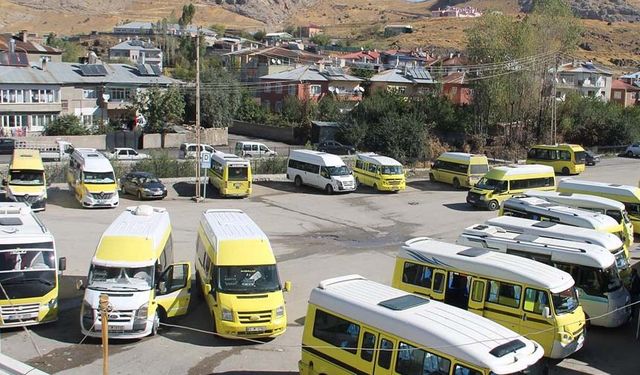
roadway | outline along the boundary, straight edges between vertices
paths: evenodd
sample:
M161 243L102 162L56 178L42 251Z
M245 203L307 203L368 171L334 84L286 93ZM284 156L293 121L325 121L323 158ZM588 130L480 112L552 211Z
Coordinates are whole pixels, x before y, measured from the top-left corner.
M194 261L196 227L200 212L208 208L240 208L247 212L269 236L278 259L281 279L293 281L293 290L285 296L289 324L285 335L261 344L225 340L206 333L211 327L210 316L201 298L194 294L188 315L171 323L204 331L200 332L179 328L163 328L158 336L138 340L112 341L110 345L110 369L113 374L147 373L162 374L288 375L297 373L301 339L309 292L321 280L336 276L357 273L379 282L390 283L395 254L401 243L415 236L428 236L453 242L463 228L493 217L496 213L471 209L465 202L466 193L420 179L410 180L407 191L396 194L380 194L365 188L347 195L326 196L322 192L306 188L297 191L292 183L272 182L256 183L253 196L247 199L221 199L213 195L203 203L194 203L188 199L193 193L193 186L185 182L172 183L168 198L153 205L167 208L172 218L176 261ZM80 345L79 314L80 298L71 286L75 280L86 276L90 261L101 234L123 208L140 203L128 198L122 199L119 208L112 210L82 210L64 185L54 185L50 190L50 200L45 212L39 214L55 236L60 256L67 256L67 269L62 281L62 292L67 298L61 302L63 311L58 322L30 329L32 340L44 356L39 355L27 334L21 329L2 330L0 342L2 352L46 371L67 374L99 373L102 365L99 341L89 339ZM616 329L590 328L584 349L552 368L552 374L638 374L640 342L633 340L633 326L629 324ZM604 160L600 165L588 168L582 177L599 181L638 185L640 159L613 158Z

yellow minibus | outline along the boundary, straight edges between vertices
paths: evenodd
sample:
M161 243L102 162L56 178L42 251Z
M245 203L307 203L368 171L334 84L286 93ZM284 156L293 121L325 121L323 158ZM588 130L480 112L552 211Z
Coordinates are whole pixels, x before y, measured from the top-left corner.
M635 234L640 234L640 188L628 185L615 184L581 180L570 178L562 178L558 184L558 191L565 193L577 193L593 195L612 199L620 202L624 204L630 220L632 222L633 228Z
M463 187L469 188L476 184L480 179L484 175L489 171L488 160L486 156L481 155L457 152L445 152L438 157L431 167L429 174L430 181L441 182L453 185L457 189Z
M575 174L579 174L585 171L586 156L586 152L580 145L566 144L557 144L555 145L541 145L533 146L528 152L526 162L528 164L538 164L547 165L553 167L556 173L561 173L565 175Z
M363 185L372 187L379 191L391 191L396 192L406 189L406 183L402 164L394 159L389 157L378 155L374 153L360 153L356 155L355 165L353 169L356 185Z
M544 369L543 350L538 343L494 322L467 311L365 279L357 274L322 281L311 293L304 325L301 359L299 365L300 375L394 374L485 375L535 373Z
M2 202L0 206L0 221L4 228L0 232L0 284L3 288L0 292L0 328L33 325L55 321L58 317L59 273L66 269L66 257L59 258L56 266L57 259L55 241L52 234L25 203Z
M567 357L582 347L584 342L585 315L580 305L572 277L567 273L548 265L513 255L494 252L486 249L469 247L446 243L423 237L407 241L398 254L391 286L413 293L420 294L475 313L498 323L541 344L544 349L546 357L555 358Z
M9 167L8 178L3 181L5 186L7 199L17 202L24 202L28 204L33 211L38 211L45 210L47 197L47 186L43 163L40 154L39 150L23 149L15 149Z
M225 197L246 197L250 195L252 191L252 175L250 162L241 158L236 155L219 152L215 152L211 154L211 167L208 174L208 183L219 191L220 196Z
M71 155L67 175L67 180L69 189L84 208L94 208L103 207L114 208L118 206L119 202L118 188L114 170L108 159L102 154L93 149L76 148Z
M103 329L108 329L110 339L131 339L154 335L158 332L160 322L166 319L186 314L189 306L191 293L191 265L187 262L173 263L172 229L168 212L163 208L142 205L135 207L130 207L118 216L102 235L90 265L86 287L80 279L76 288L85 290L80 312L80 325L82 334L93 337L101 337ZM107 327L103 327L101 319L100 294L108 294L111 309L108 314Z
M551 191L555 190L555 175L552 167L541 165L512 165L493 168L481 178L479 182L473 186L467 195L466 202L477 207L484 207L490 210L498 210L503 201L515 195L531 189L538 190L547 190Z
M268 239L264 232L242 210L226 209L211 209L203 212L198 229L196 243L196 280L202 292L213 321L213 331L228 338L253 337L274 337L286 332L287 320L283 293L290 290L291 282L281 284L274 255Z

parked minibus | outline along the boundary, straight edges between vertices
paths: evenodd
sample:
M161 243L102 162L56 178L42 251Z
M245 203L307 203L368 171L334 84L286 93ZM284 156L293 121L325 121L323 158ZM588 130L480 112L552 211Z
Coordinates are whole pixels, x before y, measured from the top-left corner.
M77 200L86 208L105 207L109 207L113 208L118 206L119 200L118 189L115 174L112 166L109 161L103 154L98 152L94 149L76 148L71 155L67 175L67 181L69 186L69 190L74 193Z
M363 185L372 187L379 191L391 191L396 192L406 189L406 183L403 167L401 163L394 159L389 157L378 155L374 153L360 153L356 155L355 167L353 169L356 185Z
M286 282L282 285L279 276L275 257L266 234L242 210L226 209L211 209L204 212L200 219L196 242L196 278L213 319L213 331L228 338L265 337L274 337L286 332L287 322L283 293L291 290L291 282Z
M24 202L28 204L33 211L40 211L45 210L47 197L47 186L43 163L38 150L24 149L15 149L12 156L9 166L8 176L3 182L6 192L6 197L11 200L17 202Z
M33 325L49 322L57 320L58 314L59 274L66 269L66 257L57 258L55 242L53 235L33 212L28 205L22 202L1 202L0 207L0 224L3 228L0 232L0 284L2 288L0 292L0 328Z
M80 281L76 287L85 290L80 313L81 334L99 338L103 329L99 304L100 294L108 294L111 309L108 316L109 339L132 339L156 334L161 320L186 314L190 303L191 275L191 265L187 262L174 263L173 254L172 228L168 212L163 208L142 205L135 207L129 207L117 217L102 235L90 265L86 286Z
M474 375L507 374L542 374L544 367L542 361L543 349L538 343L496 323L470 312L368 280L358 275L350 275L321 281L319 285L311 291L303 330L301 359L299 363L300 375L328 374L335 375L358 374L409 374Z
M624 280L630 273L630 265L624 249L624 245L621 239L612 234L599 232L592 229L575 227L548 221L538 221L508 216L500 216L486 221L485 224L500 227L509 231L558 239L563 239L572 241L598 245L608 250L615 257L616 266Z
M620 202L624 204L634 228L634 234L640 234L640 188L628 185L613 184L591 181L581 180L570 178L562 178L559 182L557 191L565 193L577 193L593 195L612 199Z
M297 188L304 184L325 190L326 194L331 194L335 192L350 192L355 190L356 186L352 171L347 167L342 159L336 155L318 151L302 149L304 150L292 150L288 158L287 178L294 181Z
M208 173L208 183L219 191L220 196L225 197L246 197L251 195L252 189L252 172L250 162L241 158L236 155L219 152L215 152L211 154L211 167Z
M630 219L625 207L623 203L612 199L591 195L583 194L565 193L546 191L532 191L524 192L525 196L535 197L566 206L600 213L611 217L623 226L624 230L625 245L629 248L633 245L633 224Z
M571 275L548 265L517 256L489 251L485 249L469 247L446 243L423 237L408 240L398 253L391 286L413 293L420 294L475 313L498 323L541 344L547 357L563 359L583 347L585 318Z
M474 154L458 152L445 152L439 156L430 168L429 177L430 181L441 182L453 185L456 189L463 187L469 188L476 184L489 170L488 160L485 155Z
M630 294L624 287L615 264L615 257L602 246L513 232L494 226L480 224L467 227L456 241L460 245L484 248L494 251L528 258L560 269L570 274L576 283L576 288L579 293L579 298L587 319L591 318L588 324L607 327L617 327L627 322L630 317L631 308L624 308L630 301Z
M499 209L502 202L516 194L522 193L527 190L533 189L538 190L547 190L551 191L555 190L555 175L552 167L540 165L512 165L493 168L480 179L471 189L467 195L466 202L474 206L486 207L490 210L495 210Z
M580 145L568 144L556 144L554 145L537 145L532 147L528 152L526 162L528 164L541 164L553 167L556 173L561 173L565 175L575 174L579 174L585 171L586 158L587 156L586 152Z
M547 201L536 197L516 196L503 202L499 214L503 215L543 221L549 221L567 225L591 229L604 233L610 233L615 235L623 241L623 243L634 242L630 239L625 237L625 233L624 226L612 218L606 215L590 211L568 207ZM625 245L625 257L630 258L628 246Z

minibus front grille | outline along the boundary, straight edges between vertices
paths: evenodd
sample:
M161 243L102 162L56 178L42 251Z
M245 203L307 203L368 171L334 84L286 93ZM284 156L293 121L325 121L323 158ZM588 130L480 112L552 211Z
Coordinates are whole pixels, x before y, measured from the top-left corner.
M39 197L38 196L25 194L26 195L18 196L14 196L15 200L18 202L22 202L30 204L33 204L39 201Z
M387 180L387 182L391 185L399 185L401 184L401 180L395 179L397 180Z
M108 321L115 323L127 323L133 320L134 314L134 310L115 310L108 313ZM97 313L97 319L99 320L102 318L100 310Z
M27 323L36 322L38 317L39 311L39 304L30 304L8 305L0 307L0 313L2 317L2 321L6 324L17 323Z
M271 321L272 314L271 310L265 310L263 311L258 311L238 312L238 318L240 323L244 324L263 323L267 323Z
M113 195L113 193L101 192L99 193L91 193L92 197L95 199L104 200L111 199Z
M481 195L478 193L472 192L468 192L468 197L471 198L472 198L477 201L480 200Z
M237 296L238 299L255 299L266 298L269 296L266 294L260 294L262 295L257 295L241 296Z

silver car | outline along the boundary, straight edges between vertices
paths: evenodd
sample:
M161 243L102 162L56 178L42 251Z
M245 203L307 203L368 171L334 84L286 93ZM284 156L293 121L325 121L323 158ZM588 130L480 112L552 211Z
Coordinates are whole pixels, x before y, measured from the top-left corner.
M628 146L625 151L625 155L628 157L640 156L640 143L635 143Z

